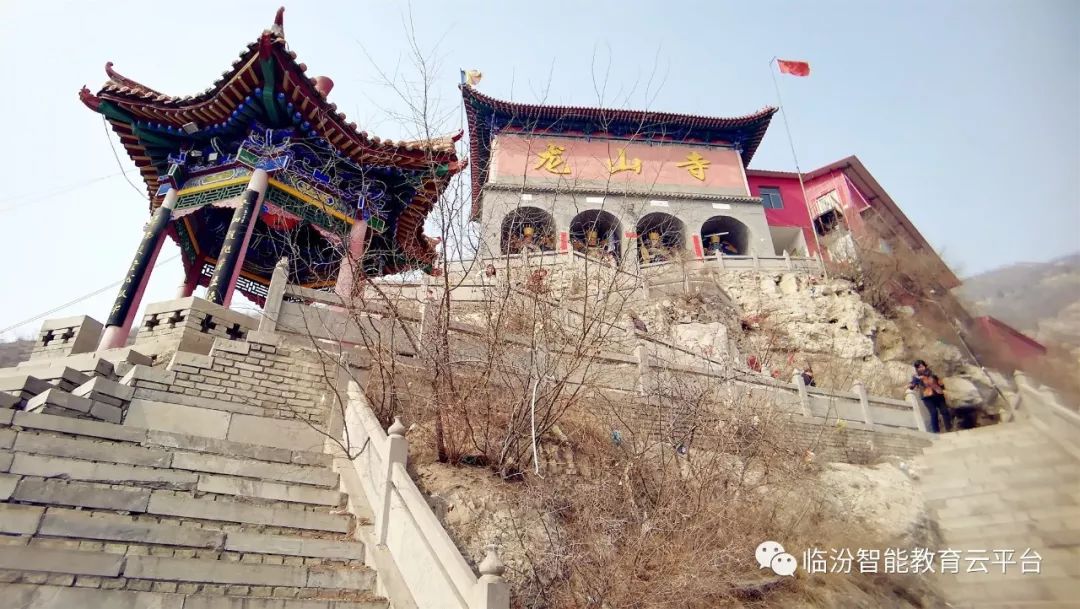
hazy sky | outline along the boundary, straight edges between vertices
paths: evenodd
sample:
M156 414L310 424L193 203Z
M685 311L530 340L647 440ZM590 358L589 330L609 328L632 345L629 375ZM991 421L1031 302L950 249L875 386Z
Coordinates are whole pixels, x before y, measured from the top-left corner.
M1080 2L1071 0L847 1L552 2L414 2L411 8L417 37L438 65L436 89L453 131L461 121L457 84L459 67L483 70L482 91L497 97L575 105L610 105L722 116L745 114L777 102L767 66L772 56L810 61L813 73L808 79L784 78L781 83L802 168L808 170L856 153L917 226L962 276L1013 262L1046 260L1080 249ZM187 95L208 87L271 22L279 2L65 2L0 0L0 56L4 57L6 86L0 105L6 123L0 153L0 290L0 329L122 279L148 215L142 183L137 193L119 174L134 167L123 153L118 167L99 117L79 103L76 93L84 83L96 92L105 79L103 64L110 59L121 73L169 94ZM291 47L314 74L329 74L337 83L330 99L362 127L386 138L404 135L385 110L401 110L377 77L376 67L408 74L403 3L349 1L288 4L284 28ZM780 120L775 121L751 166L789 171L794 166ZM179 259L157 268L144 302L170 299L181 279ZM116 289L50 316L85 314L104 319ZM0 336L35 333L39 321ZM162 261L178 253L170 241L161 254ZM593 82L606 76L607 86L600 96Z

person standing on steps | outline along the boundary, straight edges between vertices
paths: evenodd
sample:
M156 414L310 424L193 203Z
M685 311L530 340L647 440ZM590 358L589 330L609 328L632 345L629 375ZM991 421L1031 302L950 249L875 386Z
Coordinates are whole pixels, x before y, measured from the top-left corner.
M945 387L940 378L930 370L924 360L919 359L914 362L915 374L912 378L908 388L920 392L920 396L930 415L930 431L934 433L942 433L950 430L952 426L952 415L945 398ZM940 415L944 427L939 424L938 416Z

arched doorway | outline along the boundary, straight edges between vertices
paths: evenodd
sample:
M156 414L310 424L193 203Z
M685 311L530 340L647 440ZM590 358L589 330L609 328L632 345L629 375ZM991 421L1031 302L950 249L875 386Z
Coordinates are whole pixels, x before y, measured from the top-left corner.
M570 224L570 242L574 250L585 253L597 258L608 258L612 256L617 260L621 257L621 225L617 218L609 212L595 209L581 212L574 217Z
M555 238L554 221L550 213L536 207L519 207L506 215L502 223L501 232L501 253L506 254L515 254L524 251L555 251Z
M749 253L750 232L747 226L735 218L724 216L715 216L708 219L702 226L700 233L705 255L710 257L718 252L724 255L745 255Z
M664 262L670 260L684 249L684 223L674 216L660 212L655 212L643 216L636 225L636 230L639 240L639 256L642 262L646 263Z

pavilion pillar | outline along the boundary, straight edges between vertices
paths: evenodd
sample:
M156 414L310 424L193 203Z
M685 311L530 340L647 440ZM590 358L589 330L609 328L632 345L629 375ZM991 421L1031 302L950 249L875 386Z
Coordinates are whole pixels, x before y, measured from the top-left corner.
M221 248L215 268L207 288L206 299L216 304L228 307L235 289L236 282L243 264L250 238L258 215L258 211L268 186L268 175L265 170L255 169L249 182L247 190L243 193L241 204L234 212Z
M176 298L185 298L190 296L193 294L198 282L198 274L194 267L191 271L191 277L186 272L184 278L177 288Z
M347 303L354 299L363 289L363 285L358 285L362 270L362 261L366 247L366 220L357 217L350 231L345 253L342 259L335 287L335 293Z
M177 189L170 189L166 194L161 205L155 210L144 230L142 239L108 317L105 328L98 345L99 350L121 347L125 345L150 276L161 248L177 198Z

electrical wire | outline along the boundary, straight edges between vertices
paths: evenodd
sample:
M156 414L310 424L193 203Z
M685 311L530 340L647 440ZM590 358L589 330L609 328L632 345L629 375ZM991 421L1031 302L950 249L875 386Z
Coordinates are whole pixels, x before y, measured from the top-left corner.
M138 188L127 176L124 172L124 168L109 132L108 123L104 115L102 117L103 127L112 152L115 160L123 175L126 182L139 194L140 198L144 196L146 192Z
M64 309L71 306L98 295L110 289L116 288L124 282L121 280L110 284L44 312L0 330L0 335L5 334L12 330L33 322ZM180 253L169 258L158 262L154 267L155 269L180 257Z
M0 202L4 202L17 201L21 199L28 199L0 209L1 214L23 207L27 205L45 200L106 180L129 173L137 171L135 168L126 172L115 173L97 177L65 185L44 193L28 193L19 195L15 195L0 199Z

